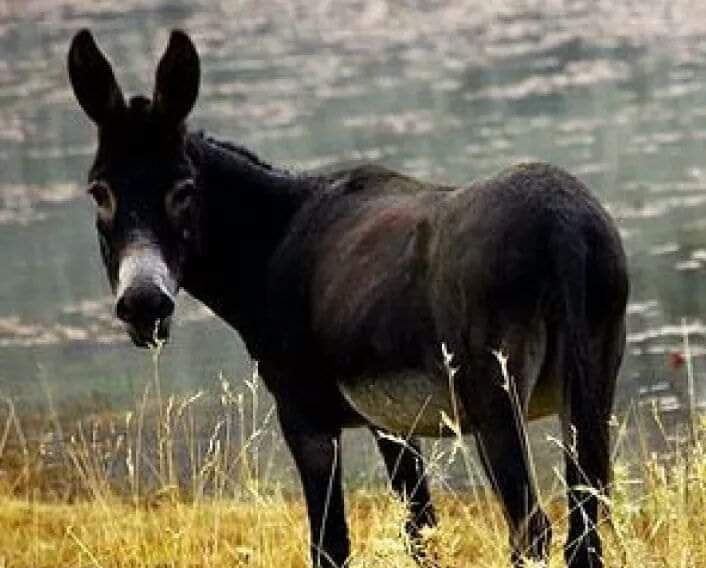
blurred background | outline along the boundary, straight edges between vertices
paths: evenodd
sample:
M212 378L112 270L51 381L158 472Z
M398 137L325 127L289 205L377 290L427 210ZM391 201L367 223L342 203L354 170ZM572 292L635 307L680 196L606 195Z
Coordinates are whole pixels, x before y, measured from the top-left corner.
M134 349L116 321L93 229L93 208L82 187L95 145L95 131L70 94L64 65L69 39L80 28L89 26L115 66L125 92L150 94L155 64L165 45L171 27L189 31L202 56L203 79L200 99L190 125L247 146L274 164L299 169L370 160L410 174L444 183L463 184L523 159L541 159L563 166L585 180L616 218L629 253L632 278L628 351L620 379L617 410L649 399L668 413L683 409L687 372L681 356L687 331L694 364L697 405L704 393L706 337L706 3L686 0L566 0L487 2L472 0L126 0L122 1L0 0L0 396L26 415L42 415L50 402L59 414L76 418L99 411L118 412L135 404L152 375L150 355ZM250 374L250 362L237 335L190 298L182 297L172 340L162 358L162 387L177 391L219 391L219 372L236 383Z

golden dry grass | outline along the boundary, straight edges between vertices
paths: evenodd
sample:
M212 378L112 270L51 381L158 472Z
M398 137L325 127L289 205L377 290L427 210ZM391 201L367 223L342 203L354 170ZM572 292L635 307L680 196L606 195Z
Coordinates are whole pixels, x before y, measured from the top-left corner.
M93 502L78 504L49 504L7 499L0 500L0 525L5 528L0 534L0 565L17 567L86 566L142 567L169 566L187 567L200 566L307 567L308 549L304 510L301 503L272 498L260 502L242 503L215 501L186 504L169 502L148 509L117 502ZM467 565L471 559L475 566L501 566L504 549L504 538L490 529L500 519L492 508L474 506L444 499L441 503L444 529L430 536L430 548L438 558L452 565ZM382 491L375 494L357 493L351 501L349 513L354 551L353 566L415 566L405 550L405 542L400 533L403 515L402 508L391 496Z
M258 408L257 380L246 381L244 392L236 392L227 381L221 380L216 413L207 419L198 415L199 394L181 397L162 396L158 371L133 412L119 417L96 416L70 428L54 417L51 431L62 440L60 456L46 443L30 444L10 404L5 415L0 409L0 568L177 567L308 567L308 532L304 507L298 493L286 494L272 479L270 457L261 452L260 443L272 433L269 413L263 422L251 417L264 415ZM612 521L602 521L607 567L706 567L706 445L706 422L696 425L685 442L665 435L659 454L638 436L631 453L640 459L617 461L611 497ZM495 501L484 489L461 495L443 486L444 470L450 459L449 451L464 456L461 439L450 450L432 449L430 458L440 525L426 535L428 553L441 566L508 567L505 523ZM404 508L384 486L374 485L348 492L348 511L353 549L352 567L414 567L403 534ZM541 497L555 524L550 567L563 566L562 546L566 527L561 475L557 474L559 490ZM615 430L619 445L626 443L620 427ZM186 461L186 480L178 461Z
M96 567L236 567L307 567L308 547L303 503L277 496L245 501L207 500L186 503L168 498L150 505L133 505L121 500L90 500L79 503L50 503L7 496L0 498L0 564L3 568ZM690 485L689 502L685 502L684 479L668 479L668 472L655 470L649 486L641 488L639 498L617 491L613 506L613 528L603 525L608 566L675 567L706 567L706 517L705 500L706 462L701 462ZM428 549L441 566L507 567L506 535L501 516L495 504L444 494L436 496L441 526L428 535ZM349 500L349 516L354 553L351 566L370 567L413 567L401 530L404 516L403 507L384 489L374 492L357 490ZM556 526L550 566L562 566L561 544L565 530L562 505L549 507Z

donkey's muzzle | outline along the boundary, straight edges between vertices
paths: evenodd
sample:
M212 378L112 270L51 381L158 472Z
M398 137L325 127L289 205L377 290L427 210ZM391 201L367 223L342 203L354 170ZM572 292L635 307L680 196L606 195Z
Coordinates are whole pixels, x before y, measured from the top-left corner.
M167 340L170 320L175 308L175 295L177 286L160 252L156 247L146 246L134 246L124 252L120 264L117 290L116 313L117 317L124 322L131 338L137 346L144 347L157 344L159 340Z

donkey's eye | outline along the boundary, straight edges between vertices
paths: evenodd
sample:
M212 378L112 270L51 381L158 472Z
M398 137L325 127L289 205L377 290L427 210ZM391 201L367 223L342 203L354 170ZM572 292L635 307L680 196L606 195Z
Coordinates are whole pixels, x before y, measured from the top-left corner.
M101 218L106 221L110 220L112 218L115 208L115 202L113 194L108 185L103 182L92 182L87 191L93 198L98 208L98 213Z
M94 199L97 205L100 207L108 206L111 200L110 195L110 191L106 184L101 182L92 182L88 188L87 191Z
M189 179L178 182L167 194L165 201L166 209L169 215L176 220L179 220L181 217L191 205L195 191L195 186L193 181Z

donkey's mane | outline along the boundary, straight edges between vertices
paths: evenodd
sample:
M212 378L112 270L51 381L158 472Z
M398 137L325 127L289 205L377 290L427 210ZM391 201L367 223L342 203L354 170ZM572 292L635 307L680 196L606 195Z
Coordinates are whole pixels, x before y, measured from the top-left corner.
M270 171L284 173L291 173L287 170L277 167L262 159L251 150L241 145L236 144L232 142L218 139L204 131L199 131L195 134L205 142L222 150L235 154L257 166Z

